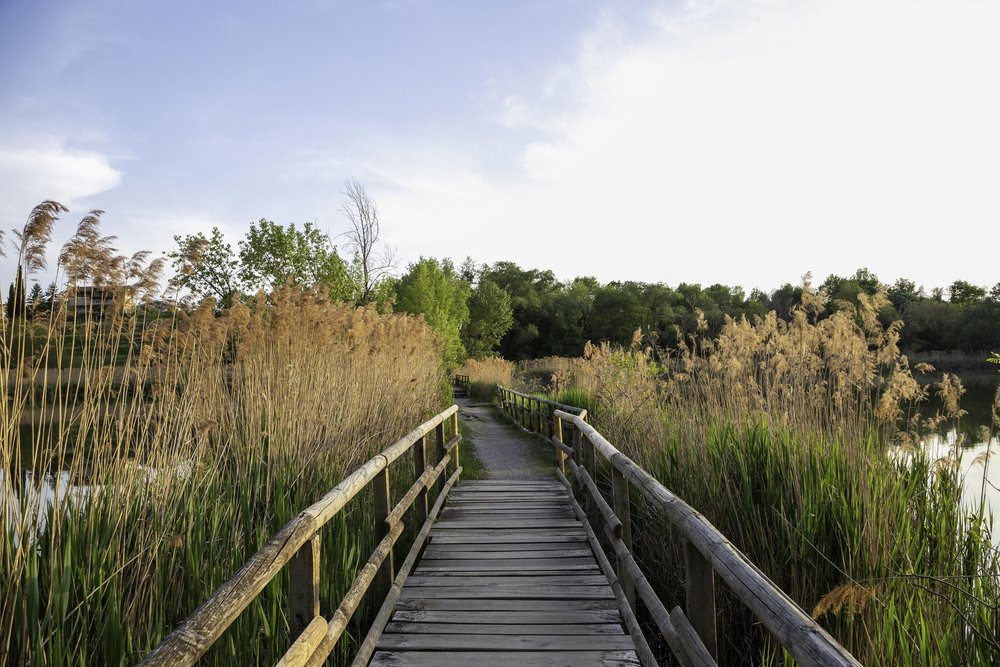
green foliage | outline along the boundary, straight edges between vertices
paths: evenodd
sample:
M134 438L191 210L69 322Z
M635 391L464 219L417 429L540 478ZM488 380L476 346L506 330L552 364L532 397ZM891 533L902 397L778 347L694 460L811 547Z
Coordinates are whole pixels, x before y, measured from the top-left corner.
M176 250L167 252L176 275L171 279L171 286L178 290L186 289L199 298L213 297L221 306L228 306L233 302L233 298L241 289L239 274L239 263L230 245L226 243L222 233L217 227L213 227L209 239L201 232L191 235L175 235L174 239L178 246Z
M17 270L15 282L10 285L8 293L8 299L6 305L6 312L8 320L12 320L16 318L24 315L26 308L26 301L22 267L19 265Z
M308 222L299 230L294 223L285 227L262 218L258 223L252 223L245 239L239 242L240 278L250 290L271 289L286 282L301 287L325 286L329 290L331 300L342 301L349 299L355 291L344 263L327 235Z
M513 325L513 311L509 295L494 283L482 280L471 293L468 300L469 317L462 329L462 341L469 356L480 359L493 353L500 341Z
M466 355L460 333L469 316L469 288L467 283L460 278L450 260L439 261L433 258L422 258L412 265L396 286L395 311L423 315L430 326L443 337L445 344L445 362L450 367L455 367L465 359Z

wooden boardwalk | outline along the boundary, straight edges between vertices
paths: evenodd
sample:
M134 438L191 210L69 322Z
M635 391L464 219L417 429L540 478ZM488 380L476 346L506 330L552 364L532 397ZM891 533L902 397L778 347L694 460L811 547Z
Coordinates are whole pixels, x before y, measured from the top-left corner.
M478 667L517 665L640 665L633 639L623 630L623 622L607 577L600 570L583 525L574 512L565 487L555 481L486 480L460 482L449 495L440 520L432 528L427 546L413 573L407 578L392 615L378 642L370 665L474 665Z

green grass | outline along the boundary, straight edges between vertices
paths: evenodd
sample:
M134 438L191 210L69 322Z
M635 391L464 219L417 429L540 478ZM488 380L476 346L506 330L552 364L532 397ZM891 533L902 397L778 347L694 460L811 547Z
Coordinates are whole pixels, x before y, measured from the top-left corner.
M460 432L463 437L460 447L460 459L463 470L462 475L462 480L476 480L489 479L489 473L483 466L476 453L476 449L475 442L471 435L470 431L465 423L460 421Z

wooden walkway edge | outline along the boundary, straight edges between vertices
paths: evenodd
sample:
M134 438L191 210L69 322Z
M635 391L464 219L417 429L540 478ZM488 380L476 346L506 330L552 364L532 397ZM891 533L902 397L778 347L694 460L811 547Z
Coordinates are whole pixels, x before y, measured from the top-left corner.
M477 665L639 665L635 643L625 630L614 594L593 553L584 526L573 511L566 488L556 481L481 480L459 482L449 495L440 519L431 530L428 544L413 573L406 580L392 615L376 645L370 665Z

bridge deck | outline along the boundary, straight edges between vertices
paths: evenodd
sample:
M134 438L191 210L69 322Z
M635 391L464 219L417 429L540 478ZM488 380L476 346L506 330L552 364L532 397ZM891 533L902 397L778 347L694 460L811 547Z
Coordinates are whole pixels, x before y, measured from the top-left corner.
M592 552L583 526L572 510L565 488L555 481L488 480L459 482L448 497L441 518L431 531L428 544L414 572L408 577L392 616L379 641L370 665L475 665L479 667L515 665L640 665L632 638L625 633L614 595Z

